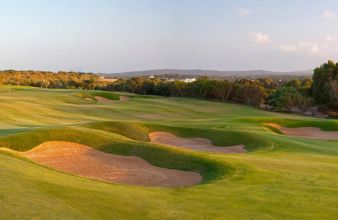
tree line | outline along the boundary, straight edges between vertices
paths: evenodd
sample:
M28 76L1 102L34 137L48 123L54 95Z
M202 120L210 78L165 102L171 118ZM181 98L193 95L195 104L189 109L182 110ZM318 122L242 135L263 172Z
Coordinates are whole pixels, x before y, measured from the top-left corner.
M97 88L105 90L130 92L145 95L154 95L180 97L200 98L205 99L239 103L263 107L280 111L299 112L308 113L312 110L314 114L320 112L324 113L336 118L338 117L338 64L332 61L328 61L315 69L312 78L301 78L284 81L269 78L249 79L238 79L234 81L223 79L211 79L207 77L200 77L194 82L188 83L178 80L169 82L156 78L151 79L146 77L140 77L128 79L122 79L114 83Z
M199 77L195 82L188 83L178 80L170 82L161 80L160 78L155 78L151 79L146 77L138 77L125 80L121 80L98 89L113 91L119 91L130 92L145 95L156 95L165 96L198 98L212 100L216 100L228 102L233 102L257 106L260 106L265 103L280 109L290 110L294 107L299 106L303 108L312 102L311 98L309 97L312 84L312 79L304 79L302 80L296 79L283 83L274 81L269 78L262 78L254 80L242 79L234 81L211 79L207 77Z
M183 82L181 79L171 80L159 77L136 77L128 79L120 79L114 82L101 80L99 76L92 73L66 72L26 71L20 71L10 70L0 71L0 84L7 84L39 87L46 88L81 89L94 89L110 91L118 91L129 92L144 95L156 95L170 97L184 97L223 101L224 102L233 102L256 106L281 111L304 112L316 106L329 111L338 112L338 64L332 61L328 61L315 69L312 78L299 78L286 81L269 78L249 79L238 79L233 81L225 79L216 79L205 77L199 77L195 82Z
M74 89L80 89L78 88L87 89L95 89L96 86L98 86L98 78L100 77L92 73L67 72L63 72L61 71L56 73L47 71L23 71L9 70L0 71L0 84L7 84L14 85L29 86L45 88L51 88Z

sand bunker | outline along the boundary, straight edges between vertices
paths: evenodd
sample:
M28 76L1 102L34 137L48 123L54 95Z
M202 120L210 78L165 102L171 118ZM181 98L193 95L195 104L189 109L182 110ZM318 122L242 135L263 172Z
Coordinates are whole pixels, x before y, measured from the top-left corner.
M124 102L129 100L130 98L131 97L125 96L119 96L119 101L117 101L111 100L101 96L95 96L95 99L99 102L105 103L110 102Z
M263 123L266 125L275 128L279 130L284 134L286 135L293 136L302 137L311 139L330 140L338 140L338 131L323 131L318 128L314 127L289 128L285 127L284 127L280 125L273 123Z
M75 143L56 141L50 141L42 144L29 151L21 153L20 154L40 164L62 171L72 174L115 183L119 183L135 185L165 187L181 187L194 185L199 183L202 179L201 175L195 172L183 171L169 169L157 167L150 164L141 158L133 156L121 156L102 152L87 146Z
M99 102L106 103L108 102L112 102L112 100L106 98L101 96L97 96L93 97Z
M215 146L210 142L210 140L202 138L181 138L169 133L165 132L153 132L149 134L150 141L151 143L160 144L171 146L181 147L199 151L209 152L222 153L243 153L247 152L244 145L239 145L231 146L227 147Z
M121 102L124 102L129 100L131 98L127 96L120 96L119 98Z

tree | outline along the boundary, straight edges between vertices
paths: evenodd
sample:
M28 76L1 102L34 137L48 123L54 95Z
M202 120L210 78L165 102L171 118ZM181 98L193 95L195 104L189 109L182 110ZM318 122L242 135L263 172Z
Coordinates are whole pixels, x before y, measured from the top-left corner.
M298 79L294 79L289 81L283 86L288 87L292 87L298 90L302 87L302 82Z
M268 100L268 104L269 104L275 107L280 110L292 111L295 109L305 109L311 105L311 99L307 98L303 96L298 92L296 88L292 87L279 87L273 94L269 96Z
M338 64L336 64L332 61L327 61L329 62L322 65L314 70L313 80L312 89L311 87L313 97L318 104L338 104L337 77L338 79Z
M216 99L223 101L229 100L233 89L233 84L226 80L210 80L207 84L207 90L208 90L207 94L207 98Z
M235 83L233 99L234 101L242 103L251 105L258 106L264 103L266 99L267 95L267 90L261 86L259 82L254 80L241 79Z

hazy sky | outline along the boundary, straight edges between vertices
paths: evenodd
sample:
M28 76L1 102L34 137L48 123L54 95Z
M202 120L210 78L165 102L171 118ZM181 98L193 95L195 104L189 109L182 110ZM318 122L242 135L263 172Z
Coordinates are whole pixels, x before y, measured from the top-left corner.
M162 68L194 68L228 70L266 69L283 71L309 69L314 67L329 59L338 60L338 1L334 0L228 0L108 0L0 0L0 69L19 69L64 70L103 72L113 72Z

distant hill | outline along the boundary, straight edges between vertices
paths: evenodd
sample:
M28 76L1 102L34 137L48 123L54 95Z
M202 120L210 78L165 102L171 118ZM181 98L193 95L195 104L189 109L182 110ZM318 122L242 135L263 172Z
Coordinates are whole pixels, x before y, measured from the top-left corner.
M201 76L205 76L222 77L237 76L235 77L242 76L270 76L277 75L300 76L309 76L313 74L313 70L294 71L286 72L280 72L260 70L237 71L225 71L211 70L193 69L189 70L181 69L158 69L154 70L136 71L126 72L114 73L102 74L100 75L111 77L118 77L125 78L142 76L155 75L153 76L162 75L178 75Z

